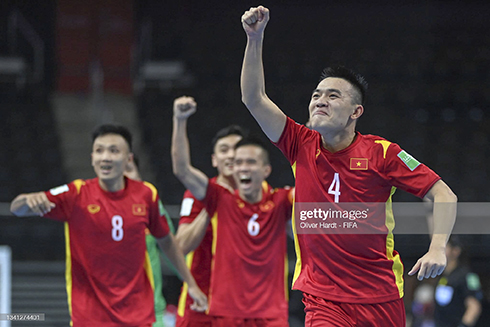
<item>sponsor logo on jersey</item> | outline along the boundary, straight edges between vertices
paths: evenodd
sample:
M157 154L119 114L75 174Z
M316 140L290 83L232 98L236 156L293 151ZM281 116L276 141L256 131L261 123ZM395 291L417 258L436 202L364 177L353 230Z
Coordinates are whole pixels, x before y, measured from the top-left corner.
M132 209L133 215L142 216L146 215L146 206L143 204L133 204Z
M367 170L368 168L368 159L366 158L350 158L350 170Z
M408 168L412 171L420 165L420 162L418 161L405 151L403 150L399 152L397 156L403 161Z
M100 211L101 207L95 204L89 204L87 207L88 211L92 214L94 214Z
M49 191L53 196L57 196L58 195L69 191L69 188L67 184L60 186L52 189Z

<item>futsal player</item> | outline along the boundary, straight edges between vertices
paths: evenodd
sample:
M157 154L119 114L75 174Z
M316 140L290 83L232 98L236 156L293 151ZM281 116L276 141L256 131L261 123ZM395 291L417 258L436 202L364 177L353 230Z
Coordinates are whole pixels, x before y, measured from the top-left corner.
M155 320L153 282L151 267L146 249L145 236L146 228L158 241L159 245L187 283L189 294L195 301L193 309L204 311L207 306L207 298L201 291L187 268L182 254L174 240L159 204L158 192L152 184L136 181L123 176L128 164L132 162L131 143L131 134L125 127L113 125L102 125L93 132L92 165L98 178L86 180L77 180L47 191L19 195L11 202L11 212L18 216L28 216L37 215L65 222L66 254L66 274L68 303L73 327L88 326L151 326Z
M285 285L287 274L285 266L287 265L286 248L286 226L291 214L291 189L273 189L269 186L264 187L263 183L271 171L267 151L262 144L249 138L243 139L236 144L233 165L233 174L237 188L237 192L232 192L227 188L212 182L200 171L191 165L186 129L187 118L196 111L196 103L192 98L182 97L174 101L174 122L172 142L172 159L174 173L194 196L203 203L211 218L211 224L213 233L211 281L209 291L210 300L208 313L212 318L212 326L266 326L288 326L288 312L287 291Z
M179 226L176 236L176 240L186 256L188 266L198 285L203 292L208 295L210 281L213 233L210 223L210 218L202 203L195 198L190 191L186 190L184 194L181 208ZM218 176L211 178L208 182L219 184L233 192L236 186L233 176L233 166L235 147L236 143L242 139L245 134L241 127L233 124L218 131L212 141L212 165L218 170ZM191 310L192 300L187 294L186 290L188 286L184 283L179 302L176 324L177 327L196 327L211 326L211 317L205 313Z
M242 16L241 21L247 37L241 77L242 100L267 136L284 154L292 166L296 180L295 203L355 203L378 202L387 204L386 221L382 221L385 234L301 234L296 232L297 265L293 280L293 288L303 291L306 316L305 326L405 326L405 312L402 301L403 291L403 268L399 255L394 249L394 240L392 230L394 224L390 209L391 197L397 187L421 198L426 197L434 201L434 216L435 228L439 233L433 235L428 252L419 259L409 274L418 273L419 280L440 275L446 265L445 246L455 221L457 197L438 175L404 151L396 144L377 136L360 134L356 130L356 123L364 111L363 101L367 85L364 78L344 68L326 69L311 96L309 107L309 128L296 123L285 115L277 105L268 98L265 89L262 55L264 30L269 20L269 10L262 6L247 10ZM324 37L330 33L321 23L319 27L319 37Z

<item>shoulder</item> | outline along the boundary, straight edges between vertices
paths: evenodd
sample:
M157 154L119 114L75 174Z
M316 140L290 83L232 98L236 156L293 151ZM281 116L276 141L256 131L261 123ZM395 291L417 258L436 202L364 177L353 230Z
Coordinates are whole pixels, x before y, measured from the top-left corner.
M151 183L144 181L137 181L130 179L126 179L126 180L128 184L128 191L134 194L141 194L142 196L146 196L150 198L153 202L157 201L158 197L158 192L156 187Z
M364 134L357 133L357 136L360 138L359 145L364 148L368 149L374 153L385 159L390 156L398 154L401 150L398 144L390 141L380 136L369 134L362 135Z
M305 141L310 140L321 138L321 137L320 133L305 126L296 122L288 116L286 125L283 134L292 133L297 135Z
M292 204L293 203L294 193L294 188L293 188L289 186L285 186L281 188L273 188L269 186L269 188L267 192L272 199L276 202L284 201Z
M76 192L74 193L79 194L84 190L88 188L91 188L98 185L97 179L92 179L86 180L80 179L76 179L69 183L68 186L69 187L71 191Z
M191 192L188 189L184 192L183 199L189 199L187 198L195 199L195 198Z

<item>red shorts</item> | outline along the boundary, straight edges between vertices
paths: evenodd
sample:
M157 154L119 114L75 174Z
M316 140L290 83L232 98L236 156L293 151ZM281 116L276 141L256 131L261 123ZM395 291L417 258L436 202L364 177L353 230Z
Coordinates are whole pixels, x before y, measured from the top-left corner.
M175 327L212 327L212 318L208 316L205 318L201 318L201 317L198 319L190 317L181 317L177 315L176 319L176 323Z
M213 321L213 327L289 327L289 323L288 323L287 319L276 318L272 319L264 318L239 318L215 316L212 317Z
M305 327L406 327L406 319L404 305L402 299L392 301L383 303L371 304L354 304L328 301L322 298L316 297L303 292L303 302L305 306Z

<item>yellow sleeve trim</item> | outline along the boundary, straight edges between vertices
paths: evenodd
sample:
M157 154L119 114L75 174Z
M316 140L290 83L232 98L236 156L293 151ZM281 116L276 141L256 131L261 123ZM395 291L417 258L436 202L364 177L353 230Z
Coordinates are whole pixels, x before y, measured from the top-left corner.
M177 312L180 317L184 317L186 308L187 297L188 293L188 284L184 281L180 297L179 298L178 306L178 310ZM185 258L186 260L186 264L190 271L191 268L194 254L194 251L192 251L187 254Z
M70 316L72 316L72 276L71 253L69 225L66 221L64 224L65 244L65 253L66 257L65 264L65 271L66 289L68 301L68 305ZM72 326L72 320L69 325Z
M75 186L77 190L77 194L79 194L82 186L86 184L84 180L80 179L76 179L78 180L74 180L73 183Z
M155 186L150 183L145 181L146 182L143 182L145 186L147 186L152 192L152 200L153 202L156 201L158 193L158 192Z
M388 148L391 144L391 142L384 140L376 140L375 143L380 144L382 145L383 149L383 158L386 159L386 155Z
M403 264L402 263L399 254L394 255L394 236L392 232L395 226L395 222L392 207L392 197L396 190L396 187L392 187L389 198L386 203L386 207L385 212L386 216L385 225L388 229L388 234L386 240L386 254L388 259L392 261L392 270L395 277L395 282L398 289L400 298L402 298L404 294Z

